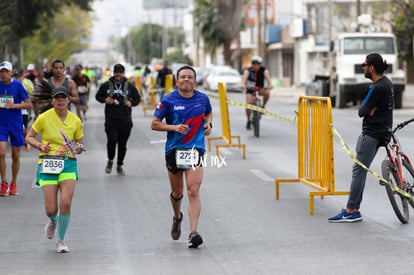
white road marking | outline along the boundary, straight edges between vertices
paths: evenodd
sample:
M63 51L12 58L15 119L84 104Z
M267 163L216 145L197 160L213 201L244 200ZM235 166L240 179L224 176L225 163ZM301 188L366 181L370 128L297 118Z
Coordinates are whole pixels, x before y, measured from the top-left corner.
M150 141L150 144L153 144L166 143L166 140L164 139L162 140L154 140Z
M250 171L256 176L262 180L267 182L271 181L275 181L275 179L271 177L262 171L263 170L257 169L251 169Z

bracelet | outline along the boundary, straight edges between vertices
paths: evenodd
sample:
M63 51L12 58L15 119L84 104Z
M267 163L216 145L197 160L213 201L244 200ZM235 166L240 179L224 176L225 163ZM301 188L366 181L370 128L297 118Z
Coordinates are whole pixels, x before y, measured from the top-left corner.
M39 143L38 146L39 151L43 151L41 149L42 143Z

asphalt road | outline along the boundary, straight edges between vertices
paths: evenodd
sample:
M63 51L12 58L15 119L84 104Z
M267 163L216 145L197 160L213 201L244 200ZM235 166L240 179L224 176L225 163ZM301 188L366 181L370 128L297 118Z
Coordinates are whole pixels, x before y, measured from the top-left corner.
M225 160L220 168L216 165L206 167L201 191L202 207L199 229L205 243L197 250L187 248L187 237L189 233L188 201L185 196L183 202L184 215L182 238L174 242L170 236L172 212L169 200L170 191L163 156L166 133L151 131L152 111L145 116L140 105L134 109L134 127L129 141L125 165L126 176L108 175L104 172L106 161L106 139L103 127L103 107L92 98L87 120L84 127L86 152L78 157L79 177L72 208L72 217L65 241L72 251L63 255L55 252L55 241L45 239L43 228L46 222L41 191L33 185L38 151L21 152L21 168L18 180L19 196L0 197L0 274L411 274L414 267L411 252L414 236L414 222L404 225L400 224L393 212L384 189L375 178L369 175L361 211L364 221L354 224L331 224L326 221L328 217L337 213L346 203L346 196L325 197L322 201L316 197L314 215L309 215L309 188L299 183L281 185L280 201L275 199L275 178L297 178L297 128L267 115L262 118L261 138L254 138L252 131L245 130L244 110L236 106L229 106L232 135L240 135L242 143L246 144L247 153L244 161L240 149L234 148L220 150L220 154ZM362 123L356 113L356 107L333 110L334 125L353 150ZM304 89L274 89L267 110L293 119L299 95ZM336 190L349 190L352 161L341 148L339 142L334 142ZM407 97L403 110L395 110L395 123L414 116L414 88L407 89ZM212 98L214 117L213 136L222 135L218 101ZM411 157L414 127L401 131L401 141ZM371 168L378 171L386 152L379 152ZM243 101L243 95L231 93L229 100ZM214 149L208 153L207 160L214 154ZM7 161L10 176L10 152Z

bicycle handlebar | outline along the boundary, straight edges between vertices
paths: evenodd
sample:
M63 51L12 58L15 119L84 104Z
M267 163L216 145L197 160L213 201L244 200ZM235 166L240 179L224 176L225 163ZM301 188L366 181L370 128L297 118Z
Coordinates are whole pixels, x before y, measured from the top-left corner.
M393 129L394 130L391 132L395 133L398 129L399 130L403 128L407 125L414 121L414 118L411 119L400 123Z

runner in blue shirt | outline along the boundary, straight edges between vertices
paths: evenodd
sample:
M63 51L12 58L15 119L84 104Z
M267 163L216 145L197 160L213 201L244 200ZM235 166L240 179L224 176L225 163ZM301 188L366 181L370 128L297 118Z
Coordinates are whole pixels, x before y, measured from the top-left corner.
M188 248L196 248L203 243L201 236L197 232L197 228L201 207L199 192L203 176L203 169L201 160L205 151L204 136L211 134L212 122L212 108L208 97L204 94L194 89L196 85L196 71L190 66L183 66L177 72L177 79L176 83L178 88L170 94L163 97L155 112L151 127L155 131L167 131L167 139L165 151L166 164L172 192L171 191L170 198L174 212L171 235L174 240L178 240L181 234L181 223L183 216L181 210L181 203L183 196L183 188L184 182L183 177L185 176L187 188L187 194L189 198L189 215L191 232L189 236ZM165 123L161 121L165 118Z
M12 64L7 61L3 61L0 65L0 118L0 165L1 179L0 196L7 196L9 192L12 196L18 194L16 183L18 173L20 166L20 147L24 145L23 126L22 109L30 109L31 105L28 94L22 83L12 78ZM12 178L9 191L9 185L6 179L6 152L9 136L12 148Z

